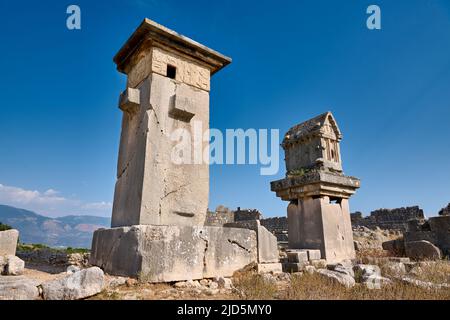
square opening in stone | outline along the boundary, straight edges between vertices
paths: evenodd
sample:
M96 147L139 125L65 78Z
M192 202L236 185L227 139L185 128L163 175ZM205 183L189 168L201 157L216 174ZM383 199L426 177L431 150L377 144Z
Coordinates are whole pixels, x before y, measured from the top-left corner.
M175 79L176 75L176 67L171 65L167 65L167 73L166 71L167 77L168 77L172 79Z

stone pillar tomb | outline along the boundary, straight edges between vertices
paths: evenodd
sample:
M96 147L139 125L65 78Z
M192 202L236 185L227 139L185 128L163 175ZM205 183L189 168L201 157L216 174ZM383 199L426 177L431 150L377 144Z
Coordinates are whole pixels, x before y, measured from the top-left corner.
M204 225L208 204L209 180L209 166L195 150L208 150L208 141L203 142L201 138L209 126L209 97L211 76L230 63L231 59L146 18L114 57L118 70L127 76L126 88L119 98L119 107L123 112L122 126L112 218L112 229L98 229L94 234L91 255L91 263L100 267L110 274L139 277L149 282L163 282L205 278L217 276L231 276L233 272L252 262L265 262L259 258L257 228L212 227ZM200 126L200 141L192 139L192 163L179 164L173 161L173 150L178 141L172 141L171 135L175 130L184 129L194 137L194 132ZM275 256L269 252L267 256Z
M355 258L355 254L350 217L349 204L348 200L360 185L360 181L356 178L343 175L339 142L343 137L332 114L328 112L293 127L285 135L282 146L285 151L285 157L287 174L285 179L271 182L271 190L284 201L290 201L287 209L288 221L288 237L290 249L313 249L320 250L322 260L326 259L328 263L332 263Z

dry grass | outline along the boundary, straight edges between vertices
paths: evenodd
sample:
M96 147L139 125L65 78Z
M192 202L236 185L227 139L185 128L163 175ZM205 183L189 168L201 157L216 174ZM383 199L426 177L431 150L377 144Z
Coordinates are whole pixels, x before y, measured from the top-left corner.
M277 296L278 289L277 285L274 283L266 280L258 274L250 273L246 275L242 274L237 278L235 279L234 284L238 292L238 295L242 298L250 300L266 300L273 299Z
M370 290L360 283L349 289L316 273L292 274L290 281L274 281L258 274L253 265L245 269L234 274L233 282L236 289L231 293L209 296L202 294L194 294L187 289L182 292L174 293L175 289L167 284L151 284L137 283L132 286L123 286L111 292L104 292L93 299L202 299L231 299L264 300L278 299L283 300L450 300L450 288L434 289L423 288L394 279L392 284L384 286L380 289ZM450 283L450 263L446 260L436 262L425 262L418 264L422 269L422 273L414 278L435 283ZM387 270L386 265L380 264L383 275L392 279Z
M408 284L396 281L392 285L386 286L378 290L371 290L362 285L357 285L351 289L347 289L341 285L324 278L318 274L305 274L301 276L293 276L290 284L287 288L279 290L275 285L264 281L259 277L253 274L249 274L247 278L241 277L237 285L238 289L242 291L242 297L248 299L271 299L296 300L450 300L450 289L430 290L421 288Z
M450 263L444 259L440 261L429 261L421 262L414 268L416 269L420 268L418 273L416 273L415 278L424 281L432 282L437 284L446 283L450 284Z

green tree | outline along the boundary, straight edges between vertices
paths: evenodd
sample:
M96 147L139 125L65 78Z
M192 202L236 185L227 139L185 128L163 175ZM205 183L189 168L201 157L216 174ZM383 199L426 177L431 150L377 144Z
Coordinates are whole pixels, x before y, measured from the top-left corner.
M12 227L6 224L4 224L0 222L0 231L3 231L12 229Z

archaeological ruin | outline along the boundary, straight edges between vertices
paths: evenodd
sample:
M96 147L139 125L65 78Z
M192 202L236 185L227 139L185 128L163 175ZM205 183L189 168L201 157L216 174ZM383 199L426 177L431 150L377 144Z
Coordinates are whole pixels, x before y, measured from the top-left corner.
M284 201L289 201L287 212L288 219L289 249L294 250L300 250L311 249L320 250L321 258L331 263L355 258L355 254L350 217L349 204L348 200L360 185L360 181L356 178L343 175L339 142L342 140L342 135L333 116L329 111L314 118L293 127L287 132L282 143L282 147L285 151L286 171L286 178L271 182L271 190Z
M438 214L441 216L446 216L450 215L450 202L448 205L440 210Z
M122 126L111 228L98 230L94 233L90 262L111 274L138 277L149 282L162 282L210 278L217 276L230 276L237 270L251 263L257 263L262 270L280 270L276 238L257 222L234 222L230 225L218 226L205 225L208 202L209 184L209 163L180 164L173 161L173 151L176 144L171 138L171 133L180 128L192 134L199 123L204 131L209 130L209 105L210 77L230 63L231 59L146 18L114 57L118 70L127 76L127 87L120 96L119 107L123 112ZM209 142L200 142L203 150L207 150ZM193 140L192 147L199 141Z
M379 209L371 212L369 216L363 218L363 214L360 212L351 213L351 221L353 226L364 226L370 228L380 227L381 229L398 230L403 232L408 231L409 221L411 220L424 221L425 218L423 210L416 206L406 207L391 209Z

